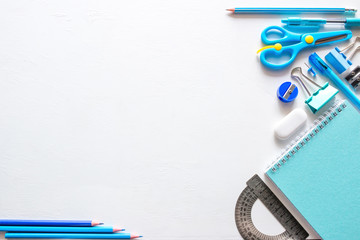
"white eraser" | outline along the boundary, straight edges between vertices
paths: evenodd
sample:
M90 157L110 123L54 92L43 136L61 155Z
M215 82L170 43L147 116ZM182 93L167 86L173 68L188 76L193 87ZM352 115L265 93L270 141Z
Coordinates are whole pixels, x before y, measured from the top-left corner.
M298 130L305 124L307 119L307 115L304 110L297 108L292 111L286 116L276 125L274 130L277 137L282 140L286 140Z

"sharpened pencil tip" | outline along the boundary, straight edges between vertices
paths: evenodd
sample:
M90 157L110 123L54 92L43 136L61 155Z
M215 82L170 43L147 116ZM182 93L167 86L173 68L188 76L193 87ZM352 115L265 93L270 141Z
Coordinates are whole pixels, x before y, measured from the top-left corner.
M130 236L131 239L136 238L141 238L142 236L135 234L131 234L131 238Z
M113 227L113 232L123 231L126 229L119 227Z
M234 12L236 10L232 8L233 9L226 9L226 11L230 11Z
M93 226L102 225L105 224L96 220L92 220L91 225Z

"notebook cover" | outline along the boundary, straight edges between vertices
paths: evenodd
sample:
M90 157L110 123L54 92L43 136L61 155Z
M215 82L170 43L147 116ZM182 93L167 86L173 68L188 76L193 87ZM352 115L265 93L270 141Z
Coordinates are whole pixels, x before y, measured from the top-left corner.
M356 240L360 239L360 114L349 102L344 101L345 106L338 115L326 124L322 124L323 128L317 127L320 131L306 142L304 137L303 141L307 143L303 145L298 149L290 150L289 154L295 150L296 152L279 167L274 172L271 168L265 173L277 186L324 240Z

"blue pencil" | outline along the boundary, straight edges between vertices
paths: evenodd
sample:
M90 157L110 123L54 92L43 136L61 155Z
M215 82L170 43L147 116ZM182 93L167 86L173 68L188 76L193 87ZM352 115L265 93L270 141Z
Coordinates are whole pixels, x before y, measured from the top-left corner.
M0 231L11 232L38 232L36 233L43 232L65 233L111 233L120 231L124 231L124 229L116 227L109 226L105 226L83 227L60 227L54 226L56 227L42 226L0 226Z
M136 235L128 233L106 233L102 234L102 233L89 234L81 233L83 234L69 233L6 233L4 238L37 238L58 239L129 239L141 237L141 236Z
M285 14L302 13L354 13L358 10L354 9L342 8L270 8L264 7L266 8L236 8L226 9L227 11L231 11L236 14L282 14L287 13Z
M74 227L89 227L99 225L103 224L102 223L92 220L31 220L11 219L0 219L0 225L13 226L53 226Z

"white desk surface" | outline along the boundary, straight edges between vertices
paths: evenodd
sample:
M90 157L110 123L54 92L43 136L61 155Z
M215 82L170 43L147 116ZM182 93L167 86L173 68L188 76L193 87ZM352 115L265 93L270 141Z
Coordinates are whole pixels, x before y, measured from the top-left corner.
M336 1L291 1L247 1L166 1L162 0L140 1L79 1L8 0L0 2L0 158L1 218L42 218L75 219L98 218L110 224L116 224L144 235L144 239L165 240L241 239L234 222L234 207L238 196L245 186L246 181L256 173L262 173L288 143L276 141L273 135L273 126L296 106L307 110L308 116L312 115L303 102L305 96L302 90L294 104L282 104L276 97L276 89L282 82L290 80L290 68L275 72L264 69L259 62L255 52L261 47L260 33L267 26L280 24L280 19L287 16L272 15L233 16L225 12L225 8L245 6L353 7L360 8L358 0ZM273 234L280 233L282 228L265 208L258 203L254 213L254 222L264 233ZM299 55L293 66L303 65L312 49ZM315 50L323 54L331 48L326 47Z

